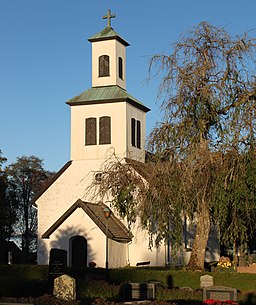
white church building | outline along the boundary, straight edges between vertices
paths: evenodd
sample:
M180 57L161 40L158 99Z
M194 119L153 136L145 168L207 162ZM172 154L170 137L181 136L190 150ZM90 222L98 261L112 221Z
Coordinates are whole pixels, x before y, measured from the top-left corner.
M37 261L40 265L49 263L49 253L52 248L63 249L67 251L67 266L87 266L93 261L97 267L106 267L113 268L139 264L144 261L153 266L164 266L166 263L165 246L159 249L148 250L148 234L137 226L130 232L122 221L112 212L107 220L104 213L109 202L102 203L96 199L92 200L86 190L98 174L102 165L112 152L121 159L127 158L141 162L145 162L145 142L146 114L150 109L144 105L126 91L126 47L130 45L111 27L110 19L114 17L109 10L106 18L109 24L100 32L88 39L92 46L92 87L86 91L68 101L71 113L71 154L70 159L37 196L35 200L38 210L38 244Z
M100 32L88 39L92 46L92 87L86 91L66 102L70 106L71 118L71 160L64 165L35 198L35 202L38 209L38 238L37 261L38 265L45 265L49 263L50 249L65 249L67 253L67 266L86 267L94 263L99 267L106 267L113 268L146 264L153 266L164 266L170 263L170 245L163 245L158 249L149 249L149 238L147 232L136 225L129 231L123 220L117 217L113 210L108 219L105 213L109 207L109 202L102 203L99 199L93 197L88 188L98 176L102 166L114 152L119 159L128 159L145 163L145 144L146 114L150 109L131 95L126 90L126 47L130 45L111 27L111 18L115 17L109 10L107 16L102 17L108 20L108 25ZM218 252L210 253L211 260L217 260Z

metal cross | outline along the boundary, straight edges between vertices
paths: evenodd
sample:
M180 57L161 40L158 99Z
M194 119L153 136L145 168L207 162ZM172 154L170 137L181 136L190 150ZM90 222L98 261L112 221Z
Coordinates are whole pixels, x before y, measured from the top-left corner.
M108 10L108 14L102 17L104 19L108 19L108 25L110 28L111 24L111 18L115 18L116 16L116 14L111 14L111 10L109 8Z

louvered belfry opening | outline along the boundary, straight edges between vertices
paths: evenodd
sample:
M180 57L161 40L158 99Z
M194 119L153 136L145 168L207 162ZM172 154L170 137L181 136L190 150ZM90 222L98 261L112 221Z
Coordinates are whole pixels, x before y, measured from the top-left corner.
M86 118L85 123L85 144L88 145L96 145L97 143L97 131L96 122L96 118Z
M109 56L107 55L101 55L99 58L99 77L103 77L110 76L109 69Z
M131 120L131 142L132 146L134 146L135 148L136 144L136 121L133 117Z
M137 120L137 140L136 138L137 142L137 146L136 144L137 148L141 148L141 124L139 120Z
M123 60L120 56L118 59L118 65L119 63L118 67L119 73L119 78L122 79L123 79Z
M140 149L141 147L141 123L140 121L133 118L131 120L131 142L132 146L136 147Z
M99 144L111 144L111 118L108 116L102 116L104 117L100 117L99 122Z

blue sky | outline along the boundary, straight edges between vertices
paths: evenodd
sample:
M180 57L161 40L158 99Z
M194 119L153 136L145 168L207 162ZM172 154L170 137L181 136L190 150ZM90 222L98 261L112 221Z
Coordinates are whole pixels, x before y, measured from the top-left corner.
M137 0L0 0L0 103L1 107L0 128L0 149L10 164L15 161L17 157L34 155L44 160L45 168L52 171L56 171L69 159L70 147L70 121L69 106L65 104L66 101L91 87L91 45L86 39L105 28L107 22L101 18L107 13L108 8L118 16L112 20L112 26L130 45L127 50L127 91L151 109L147 116L147 133L160 117L158 109L157 96L158 79L146 84L148 64L151 55L170 51L170 44L178 40L180 34L192 26L196 26L200 21L207 21L216 26L225 27L233 35L242 33L256 28L256 21L255 17L256 5L256 0ZM256 36L255 30L250 34Z

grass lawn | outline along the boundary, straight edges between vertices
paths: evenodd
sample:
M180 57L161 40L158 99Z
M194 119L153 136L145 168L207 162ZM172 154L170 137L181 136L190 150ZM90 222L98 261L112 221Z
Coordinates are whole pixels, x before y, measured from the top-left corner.
M109 270L108 281L106 281L106 274L104 269L95 268L85 269L71 269L67 272L76 279L77 289L77 297L83 301L79 304L94 304L114 302L120 301L120 284L126 282L132 282L143 283L151 281L158 282L156 290L156 299L160 302L167 302L185 305L189 304L193 305L202 304L202 291L200 288L200 276L207 274L213 276L214 286L226 286L238 289L239 304L248 305L256 304L256 274L246 274L226 271L208 273L171 270L145 267L146 268L122 268ZM35 298L38 300L41 298L42 302L38 301L34 304L55 304L52 300L47 303L45 298L41 297L50 292L47 279L48 275L48 266L22 265L0 266L0 297ZM189 287L194 290L187 289L183 287Z

